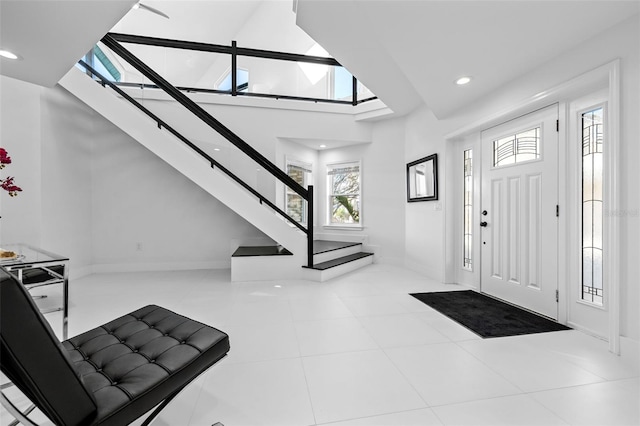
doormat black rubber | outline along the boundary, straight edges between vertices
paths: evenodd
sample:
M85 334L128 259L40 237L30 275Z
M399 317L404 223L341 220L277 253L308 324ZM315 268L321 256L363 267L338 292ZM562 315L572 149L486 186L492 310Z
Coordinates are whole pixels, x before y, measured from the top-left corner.
M470 290L460 291L436 292L409 294L414 297L484 338L502 337L520 335L566 330L570 328L546 318L477 292Z

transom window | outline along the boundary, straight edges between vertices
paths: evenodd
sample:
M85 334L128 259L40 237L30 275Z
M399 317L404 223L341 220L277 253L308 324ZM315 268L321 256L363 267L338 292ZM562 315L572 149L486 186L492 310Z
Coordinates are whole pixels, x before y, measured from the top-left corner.
M332 164L327 166L327 186L329 194L328 201L328 213L330 225L359 225L361 222L361 169L360 162L352 162L348 163Z
M581 300L603 306L603 168L604 128L604 109L600 107L582 114L582 252L582 283Z
M541 128L537 127L522 132L507 136L503 138L493 141L493 167L499 167L528 161L537 160L540 156L540 140Z

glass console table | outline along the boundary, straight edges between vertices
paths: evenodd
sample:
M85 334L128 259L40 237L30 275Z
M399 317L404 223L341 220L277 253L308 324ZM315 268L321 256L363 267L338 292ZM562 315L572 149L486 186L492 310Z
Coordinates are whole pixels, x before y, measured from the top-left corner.
M52 312L62 311L62 330L63 340L68 339L68 266L69 258L28 245L24 244L11 244L2 246L3 249L15 252L17 256L16 258L0 260L0 265L15 276L24 285L27 290L31 290L35 288L58 284L62 284L63 297L62 306L41 311L45 314ZM35 296L36 298L47 296Z

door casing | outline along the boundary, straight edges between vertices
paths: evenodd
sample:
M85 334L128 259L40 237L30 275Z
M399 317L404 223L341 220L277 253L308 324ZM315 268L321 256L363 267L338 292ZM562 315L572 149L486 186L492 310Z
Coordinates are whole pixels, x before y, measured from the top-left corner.
M444 281L448 283L461 283L469 287L479 289L479 268L475 267L470 271L463 271L459 259L461 251L459 233L461 218L460 210L461 176L458 164L460 151L471 147L474 151L474 158L480 149L479 134L481 130L498 124L553 103L559 103L560 128L559 139L559 203L560 207L558 253L558 283L559 297L558 322L567 324L570 292L569 281L569 250L571 242L566 231L571 223L563 208L570 202L566 187L569 181L566 163L568 159L568 136L569 102L604 88L607 94L609 137L608 153L605 157L605 202L608 209L615 210L620 209L620 178L615 164L619 164L620 126L620 60L616 59L570 80L548 89L531 95L527 98L504 109L481 113L467 124L445 135L445 182L451 182L445 186L444 210L451 213L444 216L445 228L443 239L445 247ZM609 220L604 223L605 241L605 261L607 265L604 279L609 288L609 332L607 338L611 352L620 354L620 302L619 298L620 244L619 221ZM479 253L479 238L475 237L474 252ZM480 206L478 198L473 205ZM474 172L474 181L479 179Z

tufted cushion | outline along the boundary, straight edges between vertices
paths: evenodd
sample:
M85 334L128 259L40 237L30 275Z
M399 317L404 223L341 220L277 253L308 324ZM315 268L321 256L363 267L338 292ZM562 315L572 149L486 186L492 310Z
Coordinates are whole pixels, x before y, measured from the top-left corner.
M216 329L157 306L150 305L63 342L63 347L67 350L68 356L87 390L95 400L98 412L95 424L125 424L145 413L173 392L174 388L183 386L226 354L229 349L229 340L226 334Z

